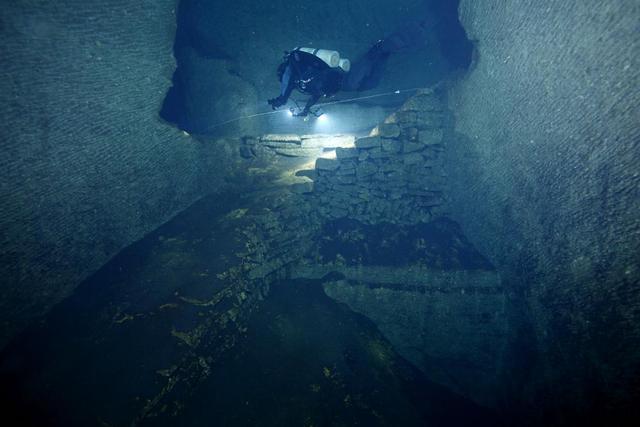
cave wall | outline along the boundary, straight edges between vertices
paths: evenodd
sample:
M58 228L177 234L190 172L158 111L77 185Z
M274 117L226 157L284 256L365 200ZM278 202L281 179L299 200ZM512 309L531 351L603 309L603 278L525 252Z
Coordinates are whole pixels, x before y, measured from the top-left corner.
M640 176L637 169L640 159L638 110L640 76L638 59L640 4L634 0L593 1L462 1L459 10L461 20L477 51L471 72L450 89L450 108L454 111L456 136L448 143L452 215L461 223L466 234L499 269L511 293L527 308L530 333L520 332L520 354L527 354L508 376L518 377L521 384L510 396L552 423L575 422L578 418L595 423L613 415L639 413L631 402L638 401L640 370L640 238Z
M70 292L83 279L126 245L140 238L201 196L219 187L225 167L218 163L212 168L214 158L225 158L224 144L201 144L161 121L158 115L175 67L172 51L176 22L176 0L158 0L62 1L28 0L4 3L0 21L0 55L3 65L3 77L0 81L0 281L0 346L28 320L42 313Z

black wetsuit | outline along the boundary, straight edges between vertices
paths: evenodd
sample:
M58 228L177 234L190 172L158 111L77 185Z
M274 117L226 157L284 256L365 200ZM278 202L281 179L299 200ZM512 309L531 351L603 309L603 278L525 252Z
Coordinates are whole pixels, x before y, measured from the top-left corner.
M378 42L353 64L348 74L339 68L332 68L319 58L312 54L296 50L288 54L278 70L281 86L280 95L276 98L271 99L267 102L275 109L285 104L289 98L294 88L310 96L303 110L299 115L306 116L309 112L311 107L323 96L330 96L340 91L361 91L373 89L377 86L381 78L387 60L391 53L416 45L424 41L425 27L424 21L408 24L385 39Z
M311 95L301 115L306 115L314 104L323 96L329 96L335 94L341 89L343 80L346 73L341 68L332 68L327 64L316 56L309 53L296 50L288 54L278 70L281 86L280 96L268 101L274 109L286 103L294 88L305 94Z
M280 97L269 100L269 104L275 109L285 104L290 96L294 88L310 96L303 110L299 115L304 116L308 114L312 106L323 96L330 96L340 91L358 91L372 89L377 85L382 75L382 71L389 53L382 50L379 42L352 67L348 74L340 68L332 68L322 60L312 54L300 51L294 51L288 54L278 71L281 84Z

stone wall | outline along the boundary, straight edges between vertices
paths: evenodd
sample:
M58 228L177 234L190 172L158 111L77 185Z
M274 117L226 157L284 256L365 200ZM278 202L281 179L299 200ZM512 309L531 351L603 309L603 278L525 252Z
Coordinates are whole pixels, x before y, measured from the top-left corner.
M0 346L26 321L44 312L72 290L80 280L99 267L122 248L161 224L205 193L217 189L225 170L223 144L203 145L160 121L158 114L174 69L173 50L176 0L138 1L120 0L100 1L70 0L59 2L30 0L4 3L0 21L1 53L4 77L0 80L0 278Z
M587 422L603 425L616 423L608 416L637 413L639 367L640 353L640 256L640 176L637 171L640 160L638 113L640 75L638 25L640 5L633 1L516 1L460 2L461 21L478 49L472 72L451 88L450 107L455 113L457 137L448 143L452 217L461 223L466 234L500 270L511 293L521 296L529 311L532 333L519 337L524 356L512 372L522 384L510 395L529 408L538 408L548 424Z
M445 118L441 102L432 90L424 90L407 101L400 109L372 131L372 136L355 139L355 147L335 149L335 158L319 158L316 163L317 174L314 185L314 192L317 198L319 212L327 218L338 218L347 216L368 223L386 222L410 224L428 221L446 213L446 176L444 170L444 149L443 141Z

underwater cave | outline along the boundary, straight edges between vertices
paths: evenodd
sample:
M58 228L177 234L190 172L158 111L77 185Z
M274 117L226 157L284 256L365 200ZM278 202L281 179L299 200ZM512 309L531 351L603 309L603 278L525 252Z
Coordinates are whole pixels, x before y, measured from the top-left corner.
M441 0L285 2L197 0L64 0L54 4L6 3L0 21L5 78L0 80L2 127L0 293L0 403L5 423L28 426L593 426L635 426L640 418L640 213L639 36L640 5L632 0L558 2Z

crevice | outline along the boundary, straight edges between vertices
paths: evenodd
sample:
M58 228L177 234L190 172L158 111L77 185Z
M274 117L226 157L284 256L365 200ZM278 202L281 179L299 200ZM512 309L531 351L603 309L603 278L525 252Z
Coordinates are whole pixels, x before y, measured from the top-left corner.
M427 7L429 12L434 18L434 23L442 55L448 62L453 69L459 69L468 70L472 64L474 47L472 42L468 38L466 32L459 19L458 12L459 0L427 0Z

